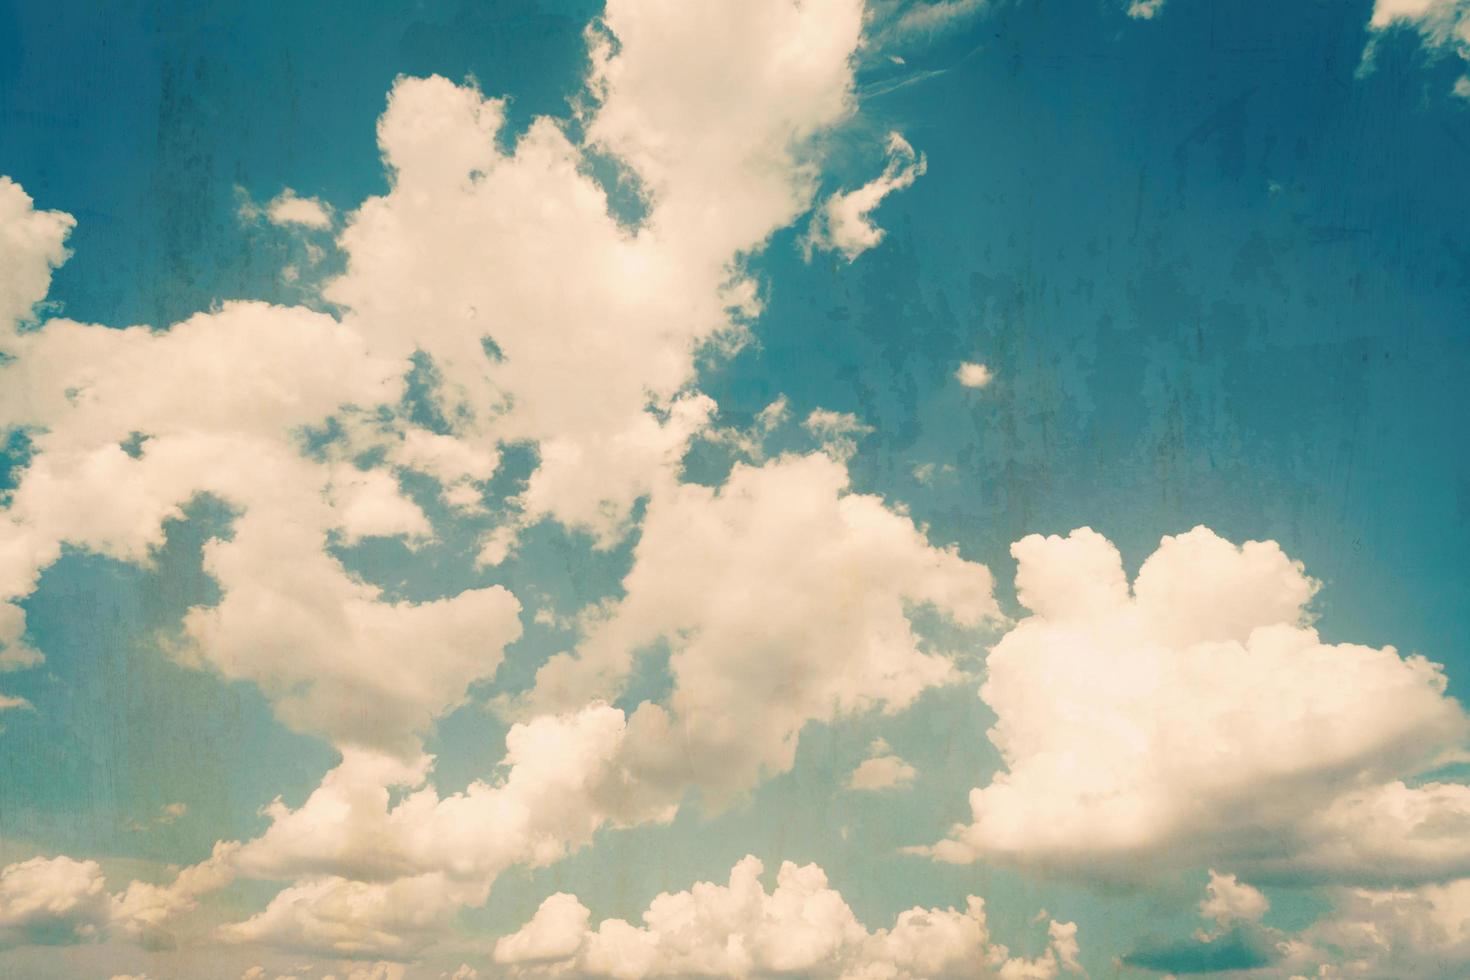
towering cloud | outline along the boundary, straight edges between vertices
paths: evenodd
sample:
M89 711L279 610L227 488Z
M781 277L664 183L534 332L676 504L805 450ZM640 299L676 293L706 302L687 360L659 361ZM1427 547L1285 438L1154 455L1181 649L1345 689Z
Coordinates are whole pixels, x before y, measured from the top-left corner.
M1097 533L1083 528L1064 538L1031 536L1015 544L1018 599L1031 611L992 650L981 696L998 716L990 735L1007 768L970 796L973 819L932 850L942 860L963 862L992 857L1038 866L1112 876L1136 876L1151 868L1224 860L1260 875L1306 875L1363 880L1439 878L1470 869L1470 788L1432 783L1408 787L1400 780L1452 756L1466 733L1466 718L1446 693L1439 665L1386 648L1324 643L1306 623L1316 584L1272 542L1229 543L1203 527L1162 541L1129 588L1118 551Z

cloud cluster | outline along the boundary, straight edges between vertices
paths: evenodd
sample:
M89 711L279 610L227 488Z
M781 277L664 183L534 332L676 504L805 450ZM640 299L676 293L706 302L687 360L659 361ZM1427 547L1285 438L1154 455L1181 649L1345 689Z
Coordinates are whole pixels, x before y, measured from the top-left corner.
M1203 527L1162 541L1130 586L1116 548L1088 528L1064 537L1031 536L1015 544L1018 599L1031 611L993 648L981 696L998 716L989 736L1004 758L1005 770L970 795L973 819L932 850L942 860L965 862L990 857L1089 874L1134 876L1156 867L1224 861L1258 875L1384 880L1440 878L1470 870L1470 787L1433 783L1408 787L1403 778L1454 756L1465 737L1466 720L1437 664L1387 648L1325 643L1306 623L1316 584L1272 542L1229 543Z
M659 894L644 914L642 926L611 918L591 927L591 912L572 895L558 892L544 901L533 918L518 931L497 941L493 958L514 976L612 977L627 980L656 977L709 976L738 977L786 975L847 980L940 980L944 978L1004 978L1008 980L1050 980L1065 972L1080 972L1076 925L1051 921L1048 948L1034 960L1012 956L1005 946L991 942L982 899L971 896L964 910L915 908L901 913L892 928L868 932L818 866L782 863L774 890L768 893L760 881L763 863L749 855L733 867L727 885L701 881L685 892Z
M555 656L541 668L528 702L539 710L560 709L618 695L638 656L663 644L674 687L663 704L645 703L632 713L622 763L630 775L629 792L677 801L685 786L700 786L706 800L718 803L750 790L761 776L791 769L799 734L806 724L875 709L894 712L910 705L925 689L957 681L961 676L948 655L925 650L910 618L913 607L928 606L959 625L972 628L999 617L988 569L930 544L920 529L877 497L849 492L846 467L825 454L780 457L757 467L739 463L719 489L687 484L651 498L621 600L610 606L573 655Z
M230 677L251 680L272 697L283 720L299 730L321 732L340 742L388 746L407 752L434 717L461 697L469 681L492 674L504 645L519 635L518 604L503 588L474 589L428 603L388 602L377 589L352 576L327 549L334 536L350 541L368 535L423 535L429 530L423 512L400 492L393 471L365 473L346 460L303 455L302 428L322 423L341 407L395 401L406 361L376 357L353 330L323 314L256 303L230 303L162 332L136 327L122 330L58 320L10 339L13 359L0 366L0 418L30 433L33 455L0 523L0 624L0 658L20 666L40 659L24 639L24 616L16 602L34 589L40 574L68 545L144 565L186 503L203 494L238 510L231 534L205 546L205 567L222 588L219 603L189 612L178 654ZM412 662L402 655L410 644L418 651Z
M233 877L232 861L237 845L220 843L208 859L178 872L171 883L162 885L134 880L122 893L110 894L99 863L89 860L75 860L66 856L38 857L9 865L0 870L0 949L16 944L65 945L113 937L126 939L151 948L168 948L176 942L172 930L179 917L195 909L199 897L228 883Z
M1399 27L1405 27L1417 32L1424 47L1434 55L1451 55L1470 64L1470 3L1465 0L1375 0L1369 28L1373 36L1364 55L1365 64L1371 64L1377 39L1386 32ZM1470 99L1470 71L1456 81L1453 91L1458 96Z

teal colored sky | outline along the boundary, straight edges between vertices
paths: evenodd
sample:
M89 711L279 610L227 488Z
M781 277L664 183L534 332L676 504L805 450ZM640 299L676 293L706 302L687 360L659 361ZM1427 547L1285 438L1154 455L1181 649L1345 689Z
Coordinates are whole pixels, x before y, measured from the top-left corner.
M1445 667L1451 697L1470 693L1470 101L1451 94L1465 63L1403 27L1378 38L1371 71L1362 70L1373 1L1217 3L1169 0L1153 19L1130 18L1111 0L997 0L943 29L864 54L857 75L858 112L832 135L821 194L864 183L883 167L882 137L897 129L922 153L928 170L874 213L887 237L851 262L832 252L806 258L802 222L776 233L751 263L766 304L742 350L703 367L698 387L718 403L723 424L745 426L783 394L795 419L816 409L852 413L869 427L848 464L854 489L901 505L936 545L955 543L964 558L991 568L1001 610L1019 618L1009 549L1019 538L1090 526L1115 543L1132 575L1165 536L1205 524L1231 542L1272 539L1324 584L1312 606L1325 641L1419 652ZM420 0L412 4L0 2L0 172L76 221L46 314L114 326L172 324L240 297L332 309L280 268L300 258L301 239L239 218L242 197L266 202L287 186L347 213L389 187L374 132L395 77L438 74L508 99L507 145L538 116L565 117L582 86L587 55L583 29L601 4L552 0ZM870 929L914 906L962 906L967 893L986 897L992 936L1029 956L1045 943L1036 911L1078 922L1083 964L1093 978L1262 965L1253 928L1306 928L1332 902L1308 877L1261 883L1273 904L1264 927L1249 926L1204 951L1189 942L1208 868L1171 869L1144 884L1106 884L984 861L940 865L897 848L941 840L1002 762L986 734L996 715L974 695L997 633L926 631L936 645L965 644L974 680L922 694L913 707L810 723L791 771L765 781L751 798L716 816L687 805L671 825L600 830L593 845L545 869L504 872L484 905L463 912L459 934L482 939L506 935L554 891L574 892L595 916L635 919L658 893L726 875L749 852L767 863L816 862ZM297 808L338 760L326 739L288 730L253 684L178 664L166 647L190 606L217 601L218 588L200 563L203 542L230 527L225 508L197 500L148 568L70 550L23 603L42 668L0 676L35 711L6 712L0 734L0 865L39 854L97 858L112 885L202 860L217 840L251 839L268 826L258 811L277 796ZM396 596L418 601L498 583L563 612L618 594L637 537L599 551L587 537L546 522L499 569L474 565L477 527L434 503L430 484L417 488L441 541L427 550L375 539L338 553L351 570ZM503 754L508 722L485 704L496 695L526 691L542 661L575 643L574 633L530 621L493 682L479 682L427 739L442 793L489 775ZM246 965L345 971L303 951L234 950L215 967L114 941L73 947L0 944L0 974L58 977L237 975ZM853 795L842 788L873 739L882 736L920 775L910 791ZM222 922L258 912L276 889L237 882L202 914ZM697 442L685 460L686 479L718 486L731 464L728 452ZM515 494L536 464L529 449L510 450L488 494ZM459 947L433 952L410 976L438 976L463 960L496 977L486 957ZM669 691L656 656L617 705L630 710ZM956 364L982 359L996 375L978 392L955 384ZM812 447L796 425L772 435L768 450ZM23 452L9 455L3 483L15 487ZM157 823L160 807L183 802L186 815Z

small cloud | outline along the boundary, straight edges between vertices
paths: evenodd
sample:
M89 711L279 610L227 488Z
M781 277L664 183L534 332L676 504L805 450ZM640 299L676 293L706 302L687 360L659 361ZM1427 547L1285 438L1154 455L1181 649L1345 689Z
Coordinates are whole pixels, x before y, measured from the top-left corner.
M162 806L157 816L147 822L131 821L128 828L135 833L140 833L157 826L165 826L173 824L187 814L187 805L181 802L174 802Z
M783 394L757 413L757 421L762 432L768 433L787 420L790 414L788 398Z
M884 32L886 40L896 40L917 35L934 36L961 26L967 20L983 11L988 5L988 0L935 0L908 6Z
M807 417L802 425L821 443L823 451L840 460L846 460L856 452L858 438L874 431L871 427L863 423L854 414L836 412L818 408Z
M891 748L883 738L877 738L870 744L870 757L863 761L848 778L848 789L855 791L878 792L909 787L917 775L917 770L892 752Z
M955 468L952 464L939 465L931 462L914 466L911 473L916 482L925 485L931 485L936 477L952 474Z
M896 131L888 136L888 160L881 175L858 189L831 195L815 212L803 243L804 252L809 259L814 250L838 251L850 261L882 241L885 232L871 221L871 214L890 193L910 187L926 170L926 160Z
M964 386L970 388L983 388L989 385L994 377L993 373L985 364L976 362L965 362L960 365L955 375L956 379Z
M1132 0L1127 9L1127 15L1131 18L1139 20L1151 20L1162 10L1165 5L1166 0Z
M25 698L17 696L11 696L0 693L0 711L11 710L34 710L34 706Z
M298 196L292 188L287 188L268 204L265 213L270 222L278 226L295 225L313 229L326 229L332 226L332 212L330 206L315 198Z

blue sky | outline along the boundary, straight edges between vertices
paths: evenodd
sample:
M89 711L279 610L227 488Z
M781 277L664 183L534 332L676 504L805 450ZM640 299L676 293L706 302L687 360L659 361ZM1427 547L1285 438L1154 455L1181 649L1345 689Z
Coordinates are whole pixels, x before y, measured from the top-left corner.
M682 22L632 41L659 4L617 3L608 91L588 91L589 38L602 4L509 0L495 4L0 4L0 169L44 211L76 218L47 290L26 300L5 367L38 365L3 406L13 436L4 478L15 528L46 527L60 553L10 593L44 662L0 675L0 693L26 702L0 715L0 862L94 860L110 894L208 859L217 841L247 842L220 883L168 912L168 941L89 898L42 922L0 891L0 965L21 976L349 975L381 960L380 976L536 975L495 940L522 929L552 893L574 893L592 918L639 920L655 895L725 880L746 853L762 859L769 892L781 861L815 864L870 933L912 907L964 910L968 894L985 898L989 938L1055 975L1072 958L1043 922L1077 923L1080 965L1094 978L1244 968L1283 978L1328 963L1350 975L1439 976L1413 953L1470 964L1465 941L1402 931L1426 907L1470 924L1470 836L1459 706L1470 680L1470 465L1465 454L1470 124L1470 9L1460 0L1224 5L1177 0L1133 12L1112 0L811 6L801 36L735 3L730 37ZM329 473L323 560L397 610L473 593L484 616L503 586L520 610L443 643L504 661L455 674L395 743L361 732L397 695L351 707L378 655L428 676L438 626L377 624L361 671L271 632L273 553L238 522L267 511L246 455L181 495L155 535L99 529L34 473L94 437L33 391L73 368L41 342L52 318L119 328L226 316L234 299L316 310L398 367L350 390L407 382L382 403L375 443L334 402L280 442ZM447 912L388 941L329 941L268 903L326 879L370 889L448 872L409 846L391 874L361 855L302 855L314 792L352 751L433 756L432 774L375 783L389 809L427 784L443 799L501 775L511 727L574 709L536 671L564 650L586 662L616 648L638 662L605 696L620 719L655 704L685 727L695 774L678 784L636 752L617 765L658 807L599 811L550 858L500 858L444 889ZM1239 624L1200 625L1238 601L1209 567L1154 561L1174 590L1150 616L1191 616L1201 644L1237 642L1240 663L1098 606L1074 623L1073 578L1108 563L1106 541L1030 551L1035 605L1017 596L1015 541L1089 527L1113 544L1130 579L1168 536L1200 525L1227 542L1275 541L1321 588L1283 558L1232 550L1249 627L1317 628L1325 654L1262 652ZM1067 798L1042 771L1058 751L1132 816L1111 844L1104 815L1088 840L1003 832L971 811L972 791L1029 771L1040 788L989 805L1064 830ZM475 211L430 171L462 151L450 127L396 138L378 125L392 92L404 119L443 111L529 175L517 196ZM1191 669L1160 669L1148 699L1073 703L1065 650L1168 650ZM549 117L613 215L582 236L553 241L568 192L518 155ZM913 176L867 214L882 240L853 253L811 217L878 177L887 162ZM157 347L145 419L184 419L155 445L196 433L193 353ZM670 435L703 396L718 406L643 471L611 421L622 405ZM1392 888L1391 948L1355 975L1348 928L1368 916L1354 888ZM411 430L481 453L470 477L392 455ZM1389 831L1344 803L1402 782L1421 825ZM469 367L446 318L466 310L508 354L492 368ZM750 708L751 759L699 726L718 697ZM1119 719L1156 740L1114 784L1100 731ZM394 499L353 532L348 472L386 475ZM867 793L847 784L865 757L900 757L915 776ZM831 977L886 956L867 940L787 973ZM323 226L271 219L285 188L313 202ZM241 614L192 636L186 614L240 596ZM847 639L894 656L864 688ZM780 42L811 46L802 80L781 79ZM262 355L261 377L313 385L311 370ZM560 968L598 976L596 941L581 938ZM597 253L595 244L641 231L651 256ZM1442 829L1423 853L1378 846L1429 824ZM475 89L504 103L498 128L462 106ZM536 494L563 438L582 460ZM354 816L327 835L392 850ZM476 561L498 526L518 538L503 562ZM726 317L729 279L746 281L760 302ZM476 372L488 370L514 407L489 411ZM413 212L414 167L446 206ZM794 681L730 693L738 679L790 669ZM369 200L405 209L398 225L368 226ZM1347 838L1368 826L1350 861L1310 843ZM765 536L808 493L811 522ZM985 363L994 380L969 388L955 377L962 363ZM211 539L259 564L210 566ZM1414 670L1418 653L1443 667L1444 695ZM755 775L722 804L715 788L747 764ZM963 858L901 852L954 838ZM977 699L999 655L1015 674ZM671 101L687 125L646 133ZM778 722L763 707L808 682ZM122 355L93 369L127 387ZM1169 740L1204 750L1194 767L1175 757ZM851 547L817 536L831 513ZM898 976L941 973L891 955ZM702 61L740 83L707 86ZM263 388L226 402L249 415ZM859 15L864 41L839 47Z

